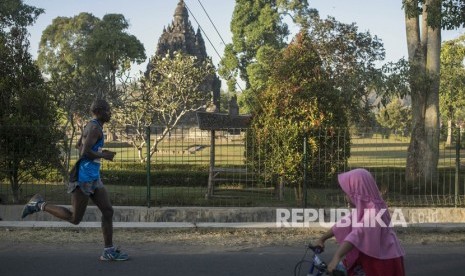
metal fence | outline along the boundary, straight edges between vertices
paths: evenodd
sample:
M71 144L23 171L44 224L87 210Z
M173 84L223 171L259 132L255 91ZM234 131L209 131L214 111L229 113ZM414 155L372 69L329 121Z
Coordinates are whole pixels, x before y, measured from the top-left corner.
M385 198L391 206L464 206L465 177L461 168L462 151L459 146L460 140L455 137L455 143L449 147L441 138L438 174L428 181L420 180L416 183L405 183L405 169L409 137L394 134L388 135L383 131L373 129L355 132L348 129L340 133L350 136L350 151L343 152L344 156L337 157L346 161L336 170L325 163L329 160L334 161L334 156L328 158L328 150L324 148L314 149L310 159L302 158L302 170L298 171L300 183L291 183L284 181L262 160L267 158L266 154L251 154L251 150L259 153L261 145L247 138L247 129L229 129L212 133L194 127L188 128L180 127L171 131L159 143L147 162L148 152L163 132L162 127L152 127L146 130L145 137L151 140L138 150L130 141L128 135L135 134L134 130L127 128L116 131L110 135L114 141L106 141L105 148L117 152L114 162L102 161L102 178L114 205L161 206L292 206L333 207L345 205L342 192L338 187L336 179L337 173L360 167L366 168L373 173ZM16 149L3 140L0 149L0 204L24 203L35 193L42 193L47 201L58 204L70 204L70 197L66 190L66 176L67 166L49 166L38 173L23 168L16 203L11 183L12 167L8 165ZM77 149L70 150L70 164L73 165L77 158ZM329 132L319 130L315 135L316 139L325 139ZM311 144L302 140L302 151ZM274 141L261 141L269 147ZM66 154L61 152L61 161L66 160ZM6 131L5 127L0 127L0 131ZM252 162L251 155L255 156Z

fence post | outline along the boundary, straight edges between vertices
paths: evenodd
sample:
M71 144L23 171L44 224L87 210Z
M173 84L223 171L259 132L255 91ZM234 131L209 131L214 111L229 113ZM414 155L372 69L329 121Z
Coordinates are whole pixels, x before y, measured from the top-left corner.
M210 158L209 171L209 175L207 187L207 191L205 195L205 199L209 199L213 196L214 186L214 175L215 157L215 130L211 129L210 144Z
M151 148L150 142L151 130L149 125L146 129L147 141L147 151L146 166L147 186L147 199L146 197L147 203L147 207L150 208L151 206L151 161L150 146Z
M308 167L307 150L307 138L308 140L307 134L304 135L303 146L303 156L304 154L303 163L304 167L303 176L303 188L304 192L303 197L304 195L303 202L304 208L307 208L307 171Z
M460 166L460 149L461 147L460 143L461 138L460 140L461 133L460 135L461 128L459 126L457 129L456 147L455 174L455 207L458 207L459 203L459 186Z

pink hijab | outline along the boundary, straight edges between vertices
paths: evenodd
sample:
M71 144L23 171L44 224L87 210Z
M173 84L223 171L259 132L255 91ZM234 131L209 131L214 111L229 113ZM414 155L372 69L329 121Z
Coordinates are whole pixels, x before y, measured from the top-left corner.
M391 218L387 210L380 218L389 227L383 227L379 224L370 227L353 224L346 226L336 224L331 228L338 243L345 241L349 242L355 246L346 256L346 264L350 269L357 259L360 252L372 257L379 259L391 259L406 255L400 244L395 233L389 225ZM387 206L381 196L373 176L366 169L355 169L348 172L344 173L338 175L338 180L342 189L349 197L357 210L342 219L346 219L354 220L361 224L364 222L364 217L374 212L377 213L382 209L387 209Z

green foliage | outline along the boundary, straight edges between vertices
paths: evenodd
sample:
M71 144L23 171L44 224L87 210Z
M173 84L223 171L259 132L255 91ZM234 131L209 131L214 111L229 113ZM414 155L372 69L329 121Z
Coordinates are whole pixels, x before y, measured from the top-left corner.
M347 119L340 92L336 90L330 76L326 71L311 39L305 33L298 35L291 45L280 53L269 80L269 86L259 95L260 109L254 116L251 129L248 134L248 145L256 145L249 149L249 161L254 162L257 168L266 168L266 178L271 179L277 176L298 188L302 182L303 166L303 145L304 137L308 137L309 148L308 157L309 162L308 167L309 171L321 171L322 175L315 175L312 179L316 181L332 176L346 164L349 150L349 137L345 132L347 125ZM317 158L323 149L325 153L325 159Z
M43 72L49 76L50 81L47 83L59 109L60 120L64 130L71 134L62 141L64 155L62 159L63 167L62 176L67 175L73 138L78 129L82 128L89 115L89 107L96 98L105 98L115 106L121 105L123 101L122 97L122 89L126 88L128 73L133 62L142 63L145 59L145 51L142 44L133 36L125 32L130 27L123 15L117 14L107 14L101 20L89 13L82 13L73 17L57 17L43 32L39 47L38 64ZM118 81L122 86L116 86Z
M33 24L36 20L38 16L44 12L44 10L33 6L26 5L20 0L4 0L0 2L0 29L3 34L7 33L7 29L14 28L25 28Z
M238 0L236 3L231 23L232 40L231 44L226 45L224 55L220 63L219 74L228 81L228 87L231 92L236 91L236 78L238 77L245 82L246 88L242 101L242 105L245 106L246 111L253 110L255 101L254 88L251 83L251 79L257 79L261 77L253 77L254 72L260 73L262 70L255 68L248 68L251 66L256 66L258 53L262 47L267 47L273 49L280 50L286 46L286 39L289 33L288 26L282 22L281 17L280 8L299 8L307 2L301 2L301 5L290 5L286 7L286 3L295 1L278 1L255 0L251 1L247 0Z
M58 17L43 31L39 47L38 64L42 72L48 75L50 79L49 84L59 107L61 108L64 119L74 124L73 116L77 115L85 118L88 114L88 110L91 103L97 96L100 85L95 85L95 82L101 82L101 79L96 79L90 71L90 68L86 66L84 53L91 33L97 24L99 19L88 13L82 13L72 18L64 17Z
M125 32L129 28L129 24L122 14L106 14L96 25L88 39L84 54L84 58L85 64L96 71L96 74L104 78L109 86L106 93L101 96L106 96L111 99L119 99L119 92L116 85L118 80L125 82L124 78L131 68L131 64L134 63L140 64L146 60L144 45L134 36Z
M27 181L30 177L40 178L49 167L58 167L59 149L57 145L62 136L58 129L55 108L52 102L39 70L28 52L27 25L32 24L42 11L34 7L25 5L20 1L11 1L2 2L2 16L0 34L0 88L1 95L0 106L0 178L7 178L11 186L15 203L19 200L20 187L22 182Z
M364 112L368 94L382 85L383 76L381 70L375 67L375 63L384 59L384 49L380 39L367 33L359 33L356 24L343 24L330 17L325 20L320 19L316 10L309 8L308 1L285 0L275 1L253 0L255 1L242 0L236 2L235 8L231 24L231 30L233 34L233 42L225 47L225 53L219 71L220 75L228 81L228 87L230 91L236 91L236 80L238 76L246 85L239 102L243 112L254 112L258 103L256 95L266 88L270 75L270 69L273 65L278 52L287 45L286 39L289 34L288 26L283 21L284 16L288 16L305 31L309 29L310 35L314 40L314 46L323 62L325 68L334 78L335 86L342 90L346 101L351 102L348 106L352 109L350 113L352 121L363 121L360 116L370 116Z
M465 2L461 0L402 0L404 10L406 10L407 14L410 18L426 13L429 15L426 17L428 25L434 28L438 28L438 27L449 30L460 28L465 26L465 12L464 14L465 6Z
M465 59L465 36L458 37L460 38L447 41L442 44L441 53L441 63L439 99L441 114L445 120L449 120L455 122L463 122L465 118L462 110L465 103L465 67L463 63Z
M396 99L390 103L384 108L382 108L376 117L378 122L381 126L386 128L390 131L394 131L396 133L403 135L407 135L409 130L412 123L411 121L412 119L411 108L403 105L402 101L400 99Z
M191 171L155 171L151 173L151 184L154 186L179 187L205 187L205 185L208 181L208 170L195 172ZM136 186L147 186L147 176L145 171L112 170L106 170L102 172L102 179L104 183L117 186L125 186L129 184Z
M39 47L38 63L44 73L49 74L58 99L62 99L61 106L73 113L85 113L80 115L87 115L88 106L96 98L105 98L114 103L118 103L120 93L116 86L117 80L124 84L128 81L124 77L129 71L133 62L142 63L146 58L143 44L134 36L125 32L130 27L122 14L108 14L100 19L88 13L81 13L73 17L58 17L44 30Z
M334 84L334 88L342 92L340 95L347 104L347 113L351 122L366 122L370 121L371 111L373 107L370 99L375 95L383 91L385 84L382 68L378 68L376 64L383 60L385 56L384 46L377 36L373 36L368 32L359 32L355 23L347 24L339 22L333 17L322 19L318 16L312 16L310 23L309 35L313 42L315 50L322 61L322 66L329 74Z
M208 180L208 165L189 165L183 164L171 165L151 164L151 182L152 186L167 186L176 187L180 186L187 187L204 187ZM147 186L147 165L144 163L122 163L106 162L102 170L102 178L105 184L120 186L126 186L129 184L135 186Z

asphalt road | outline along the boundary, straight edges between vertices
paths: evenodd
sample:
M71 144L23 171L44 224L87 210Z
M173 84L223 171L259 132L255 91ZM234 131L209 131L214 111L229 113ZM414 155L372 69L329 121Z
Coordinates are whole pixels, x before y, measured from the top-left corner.
M163 276L180 275L216 276L220 275L233 276L249 276L293 275L294 266L301 258L306 248L297 246L241 247L221 247L193 245L175 245L151 243L137 245L133 247L123 248L130 254L131 260L124 262L102 262L97 259L101 249L99 244L73 243L54 244L50 245L43 244L17 243L6 241L0 241L0 276L34 276L38 275L57 276L89 276L106 275L110 276L126 275L149 276L161 275ZM465 243L447 243L449 244L404 245L407 255L405 260L407 275L465 275ZM334 245L329 245L323 257L329 259L330 255L335 249Z

